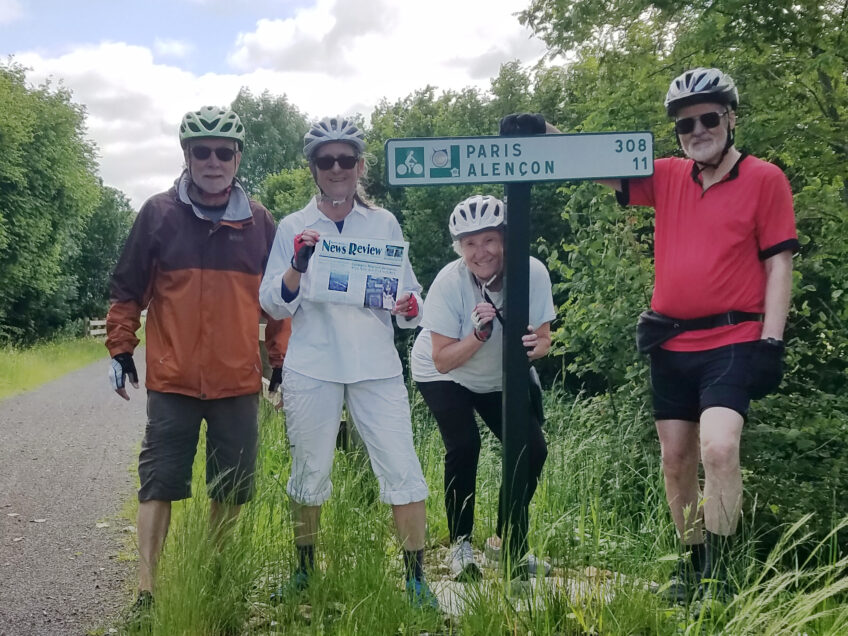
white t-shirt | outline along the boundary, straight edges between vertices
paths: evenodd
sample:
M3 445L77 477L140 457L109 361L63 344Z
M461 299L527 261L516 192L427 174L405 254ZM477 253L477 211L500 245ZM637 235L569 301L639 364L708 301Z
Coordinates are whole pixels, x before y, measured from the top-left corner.
M413 379L418 382L446 380L454 381L475 393L486 393L502 390L502 326L496 317L493 322L493 332L491 338L481 346L467 362L445 374L438 373L433 362L431 332L459 340L473 333L471 314L475 306L485 300L471 273L461 258L446 265L439 273L430 288L425 301L422 324L423 329L417 338L412 351L411 368ZM554 319L556 315L552 297L550 278L545 266L537 259L530 257L529 280L529 322L535 328ZM496 295L489 291L489 296L500 307L502 302L500 293Z
M259 293L262 308L276 320L292 316L292 332L283 367L312 378L346 384L360 381L393 377L402 374L402 367L395 345L390 312L351 305L314 302L304 299L300 292L289 302L284 301L281 294L282 278L292 259L294 236L306 229L315 229L322 235L383 238L403 240L402 230L394 214L382 208L369 208L356 204L346 218L341 233L336 224L319 210L314 198L306 207L283 218L279 224ZM406 287L398 290L398 295L407 292L416 294L421 308L420 285L407 261L404 277ZM413 319L396 316L397 325L402 328L415 328L421 320L422 311ZM310 269L301 277L301 286L309 285Z

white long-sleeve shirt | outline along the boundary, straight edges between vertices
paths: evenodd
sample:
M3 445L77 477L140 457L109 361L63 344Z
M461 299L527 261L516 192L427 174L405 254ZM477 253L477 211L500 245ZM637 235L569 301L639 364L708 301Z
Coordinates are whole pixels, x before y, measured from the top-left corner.
M314 197L306 207L281 219L260 289L260 303L267 313L277 319L292 317L292 333L284 363L285 368L313 378L342 383L393 377L401 374L402 368L394 342L390 311L350 305L314 302L303 298L299 290L294 298L287 303L282 296L282 279L292 260L294 236L306 229L314 229L324 236L342 236L404 240L400 226L393 213L381 208L369 208L356 204L344 220L343 229L339 232L337 225L317 208L317 202ZM405 287L398 290L398 297L407 291L417 296L419 315L411 319L395 316L400 328L415 328L422 318L423 304L420 294L421 288L407 259L404 272ZM301 278L301 288L309 285L310 269Z

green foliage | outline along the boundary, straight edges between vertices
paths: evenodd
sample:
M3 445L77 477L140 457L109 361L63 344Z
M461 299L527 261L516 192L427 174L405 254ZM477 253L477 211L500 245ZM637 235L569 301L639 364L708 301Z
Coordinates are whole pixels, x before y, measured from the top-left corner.
M256 97L246 88L242 88L230 107L239 115L246 129L245 146L239 170L239 177L250 193L257 193L266 176L287 169L293 169L302 165L302 139L308 128L308 123L303 113L284 96L276 96L267 91Z
M122 192L110 187L102 187L100 202L86 222L82 232L78 251L69 264L70 270L75 275L77 288L76 302L73 309L73 317L96 318L105 316L108 307L109 279L134 220L135 214L128 199Z
M427 288L443 265L457 257L452 249L446 221L457 203L476 192L504 197L501 184L416 188L390 188L385 185L385 171L384 144L388 138L446 136L476 136L497 135L500 117L522 109L541 110L526 88L535 80L516 63L503 65L498 76L492 80L491 95L471 88L460 91L447 91L437 97L435 88L429 86L391 104L383 100L372 113L368 137L368 149L376 158L366 184L366 191L376 202L394 212L401 221L410 247L411 262L420 282ZM561 237L567 230L558 213L566 200L555 186L545 185L535 189L530 211L531 231L534 237ZM545 86L553 86L554 82L548 80ZM543 256L540 249L536 249L535 254Z
M484 583L452 584L444 564L448 542L442 490L442 442L418 394L413 394L414 440L430 490L427 505L428 532L424 573L433 587L454 585L466 608L460 616L446 617L408 607L401 590L401 558L388 507L379 502L378 486L362 449L335 453L332 498L324 505L316 552L317 571L308 590L276 606L268 604L269 594L294 571L296 558L285 486L291 462L282 416L266 405L263 409L256 495L245 507L229 539L220 551L209 540L203 449L196 454L193 485L196 498L175 504L171 528L156 579L156 601L148 630L126 630L131 634L245 633L342 634L568 634L841 634L848 626L846 606L848 559L833 555L830 538L815 542L804 530L806 520L782 530L776 548L759 560L754 550L758 527L746 527L745 539L734 552L740 596L728 606L694 616L693 608L669 607L650 589L666 579L676 557L676 540L665 502L656 447L649 414L633 396L622 394L572 399L559 392L547 396L549 458L531 508L530 542L534 552L552 561L556 578L532 587L511 586L493 569L483 567ZM500 445L484 431L478 483L474 545L479 547L494 530L500 471ZM834 534L848 525L847 519L831 524Z
M848 501L844 495L848 477L848 399L843 393L833 394L810 388L804 392L770 397L757 404L743 433L743 464L747 489L753 496L746 503L764 528L769 530L763 541L765 545L772 545L779 527L788 520L796 520L811 512L817 513L804 524L818 536L824 536L841 517L848 515ZM841 546L848 546L848 533L844 529L837 538Z
M31 340L49 335L73 316L76 297L77 278L69 265L79 252L86 222L98 205L100 190L95 174L94 148L85 138L83 109L71 102L69 92L63 88L53 89L48 83L34 90L26 86L23 68L12 64L0 67L0 139L3 151L0 161L0 339Z
M102 341L91 338L77 338L58 339L42 343L23 349L7 345L0 348L0 399L8 397L34 388L93 362L104 358L105 353Z
M599 185L570 187L572 193L562 217L570 222L572 238L552 248L548 258L549 267L560 274L562 282L555 285L556 297L566 297L559 310L559 325L554 335L554 354L562 354L568 362L566 370L585 383L587 388L598 390L612 389L645 379L633 342L634 316L648 304L652 273L650 252L652 233L649 219L632 211L625 214Z
M257 198L269 210L276 221L291 213L303 208L317 191L312 175L308 167L303 166L298 168L284 169L276 173L268 175L262 182Z
M520 18L556 52L570 51L571 64L537 71L537 79L550 81L536 88L538 102L546 105L546 117L565 131L652 130L658 157L678 152L661 101L672 78L688 67L718 66L736 78L740 93L737 146L783 168L793 188L801 254L795 260L793 303L785 336L788 343L786 393L754 404L743 444L749 511L775 525L815 512L808 525L821 535L835 517L846 512L843 494L848 487L848 476L844 472L846 404L842 396L848 371L848 281L844 265L848 256L848 72L848 12L844 3L737 1L651 2L534 0ZM557 287L561 321L555 335L556 353L563 355L566 387L578 380L589 391L635 391L646 382L646 367L633 352L633 328L637 314L648 305L651 280L651 211L617 209L612 197L590 183L567 188L570 199L563 212L573 234L549 245L549 265L562 278Z

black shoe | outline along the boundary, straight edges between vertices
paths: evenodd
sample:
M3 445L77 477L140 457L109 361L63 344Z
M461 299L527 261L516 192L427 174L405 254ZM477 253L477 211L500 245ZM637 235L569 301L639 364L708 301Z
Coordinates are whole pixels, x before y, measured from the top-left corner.
M152 592L145 590L139 592L138 596L133 606L133 609L137 609L141 611L149 611L152 607L154 603L154 598Z
M718 603L724 605L730 604L736 595L736 589L730 582L725 579L702 579L698 588L698 598L702 603L709 604Z
M730 566L732 536L723 536L706 531L706 539L707 557L701 571L698 596L701 601L707 603L717 603L726 604L733 600L736 591L729 578L728 573Z
M154 602L154 597L150 591L145 590L139 592L137 599L129 609L127 613L125 622L127 626L136 629L143 629L149 626Z
M684 555L678 560L676 568L671 576L667 585L660 588L659 594L666 602L684 605L690 603L696 595L699 589L700 577L700 573L695 571L689 557Z
M709 616L711 612L721 613L735 598L736 591L733 585L724 579L702 579L698 587L698 591L696 599L693 604L693 616L695 620Z

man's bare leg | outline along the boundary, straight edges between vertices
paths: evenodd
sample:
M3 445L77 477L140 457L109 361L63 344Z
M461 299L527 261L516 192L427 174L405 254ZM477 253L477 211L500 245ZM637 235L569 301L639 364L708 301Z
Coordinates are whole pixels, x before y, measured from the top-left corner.
M171 512L171 501L150 500L139 503L137 518L137 535L140 560L139 565L139 592L153 592L156 567L166 538L170 522Z

